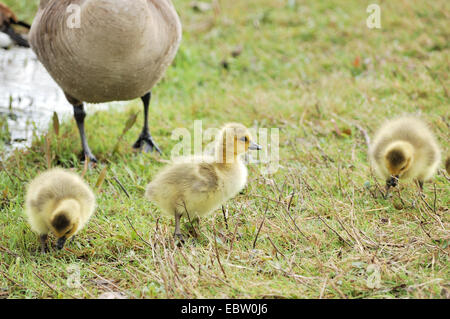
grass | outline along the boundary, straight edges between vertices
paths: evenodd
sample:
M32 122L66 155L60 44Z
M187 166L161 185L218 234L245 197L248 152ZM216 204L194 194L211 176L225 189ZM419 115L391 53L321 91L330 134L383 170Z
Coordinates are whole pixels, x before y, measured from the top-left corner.
M97 168L86 171L85 178L94 188L103 169L107 172L105 182L96 189L98 208L95 215L73 244L62 251L39 255L37 237L29 228L23 213L25 183L47 168L46 153L52 165L72 168L81 174L83 167L77 156L81 150L75 122L62 123L59 134L51 129L45 136L37 136L31 149L17 151L4 163L0 175L0 296L12 298L95 298L107 292L137 298L450 298L449 253L449 178L442 166L435 178L425 185L425 200L419 199L417 186L406 183L386 201L381 195L382 181L374 177L367 159L367 146L362 131L370 135L387 118L406 113L420 114L433 127L446 158L449 145L449 1L380 1L382 29L368 29L365 24L367 6L373 1L297 1L253 0L219 1L215 10L195 13L188 0L174 1L184 26L183 41L175 62L155 89L150 114L151 132L167 155L176 142L170 138L173 128L185 127L192 131L194 119L202 119L204 128L217 127L228 121L239 121L249 126L280 129L280 169L272 175L262 175L263 165L249 165L249 183L244 192L226 203L228 229L220 210L203 220L196 227L198 238L191 236L182 248L175 247L172 237L174 221L161 216L159 210L143 198L145 186L164 164L156 154L135 154L131 147L141 128L142 114L140 101L136 100L123 109L88 114L86 125L91 148L101 161ZM36 7L22 1L6 0L16 13L31 22ZM118 149L114 150L128 118L138 112L138 122L123 136ZM79 267L81 287L71 288L66 282L75 274L71 267ZM193 233L190 224L184 220L183 233ZM239 46L243 50L237 58L231 55ZM127 190L128 197L116 180Z

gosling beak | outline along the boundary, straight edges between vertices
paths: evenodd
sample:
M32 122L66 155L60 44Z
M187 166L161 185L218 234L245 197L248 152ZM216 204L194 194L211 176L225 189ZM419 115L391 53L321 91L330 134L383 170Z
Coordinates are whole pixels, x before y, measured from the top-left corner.
M387 185L391 187L396 187L398 183L399 175L394 175L396 176L391 176L389 180L388 178Z
M250 142L249 148L247 149L252 150L262 150L262 147L259 145L253 142Z
M65 237L61 237L57 240L57 243L56 247L59 251L60 250L64 247L66 240L66 238Z

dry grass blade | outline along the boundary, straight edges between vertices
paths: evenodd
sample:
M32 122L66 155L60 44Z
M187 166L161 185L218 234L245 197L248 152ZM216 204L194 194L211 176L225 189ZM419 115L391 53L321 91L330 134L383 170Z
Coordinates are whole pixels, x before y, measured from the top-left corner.
M220 257L218 250L217 243L217 236L215 224L213 224L213 229L214 243L214 247L217 260L221 270L225 278L227 278L226 274L221 262Z
M90 158L87 156L85 156L85 162L84 160L83 170L81 174L81 177L84 178L89 168Z
M269 201L267 201L267 203L263 218L259 226L252 246L254 250L255 249L257 240L263 225L266 218L267 213L269 206Z
M45 137L45 155L46 159L47 169L50 169L52 160L50 140L47 134Z
M26 289L24 290L28 289L23 285L17 282L6 274L5 272L0 269L0 273L8 280L13 284L21 288L22 289Z
M120 144L120 143L127 132L133 127L136 122L139 112L138 112L130 115L125 124L125 126L121 134L118 138L117 142L114 148L113 149L113 153L115 153L118 151Z
M222 211L224 218L225 225L227 230L229 229L228 225L227 216L227 209L226 211L224 205L222 205Z
M347 241L335 230L324 221L324 219L323 219L318 215L316 216L333 232L339 237L339 239L345 243L350 247L352 247L352 245Z
M104 166L102 170L99 175L99 176L95 185L95 190L96 188L97 192L101 190L102 184L103 184L107 174L107 166Z
M113 178L119 186L121 189L125 194L129 199L130 197L130 195L126 189L116 176L113 177Z
M50 284L42 277L34 271L32 271L34 275L38 278L49 288L53 291L57 293L58 294L61 292L56 288ZM70 298L75 299L79 299L68 293L64 291L60 291L63 293L70 297Z
M53 129L57 137L59 134L60 128L60 124L57 112L53 112L52 123L53 121Z
M140 234L135 228L128 217L129 216L125 216L128 222L133 230L140 239L147 245L152 248L154 248L154 246L144 239Z

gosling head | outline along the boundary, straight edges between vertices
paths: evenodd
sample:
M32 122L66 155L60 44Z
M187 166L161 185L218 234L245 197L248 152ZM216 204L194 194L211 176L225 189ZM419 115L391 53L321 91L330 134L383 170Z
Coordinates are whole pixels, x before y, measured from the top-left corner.
M243 125L238 123L228 123L223 127L221 134L221 138L219 146L219 150L225 163L229 163L233 162L236 157L243 154L249 150L260 150L263 148L254 142L251 134L247 128Z
M72 199L68 199L61 202L54 211L51 218L50 223L50 227L53 232L57 238L57 249L62 249L67 239L68 239L74 235L78 229L79 225L80 204L77 201Z
M411 144L407 142L401 141L397 141L399 142L392 143L386 150L384 157L385 164L387 169L391 176L391 177L388 181L389 186L397 186L397 180L400 178L410 169L414 159L414 150Z

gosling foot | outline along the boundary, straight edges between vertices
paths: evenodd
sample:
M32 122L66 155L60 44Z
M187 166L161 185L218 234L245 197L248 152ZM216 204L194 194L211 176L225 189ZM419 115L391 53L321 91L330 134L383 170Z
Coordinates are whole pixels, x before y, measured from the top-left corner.
M41 254L46 254L49 250L47 245L47 241L48 235L46 234L42 235L40 237L41 250Z
M183 235L180 233L174 233L174 238L175 242L179 248L180 247L185 243L185 241Z
M57 244L56 246L57 250L59 250L63 249L64 246L66 242L66 238L65 237L61 237L57 240Z
M141 149L145 152L156 150L159 154L163 154L162 153L158 146L154 142L152 137L148 131L143 131L140 135L136 142L133 144L133 148L136 149Z
M423 192L424 190L424 182L420 180L417 181L419 188L419 194L423 196L425 196Z
M380 191L383 197L383 199L387 200L391 194L390 193L390 186L386 185L384 194L382 191Z
M89 161L89 164L90 166L94 166L98 161L97 159L90 150L88 151L83 151L80 155L82 163L83 162L87 160Z

